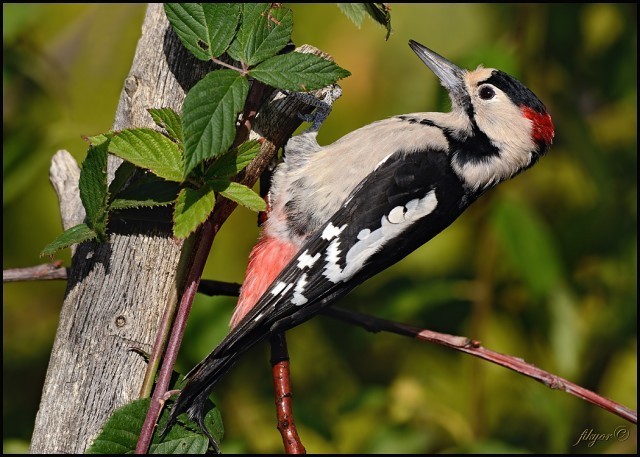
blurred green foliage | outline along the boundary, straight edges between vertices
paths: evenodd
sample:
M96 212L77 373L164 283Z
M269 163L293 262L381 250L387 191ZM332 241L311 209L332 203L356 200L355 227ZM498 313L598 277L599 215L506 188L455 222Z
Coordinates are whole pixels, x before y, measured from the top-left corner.
M341 302L343 306L435 330L478 338L488 348L514 355L635 409L637 398L637 4L392 4L392 34L385 42L385 30L366 18L359 31L333 4L293 4L295 43L310 43L329 53L353 75L340 83L344 92L319 135L320 144L331 142L350 131L378 119L407 112L447 110L447 98L436 79L406 46L410 38L425 44L463 67L498 67L521 79L545 102L554 120L557 138L550 152L531 170L487 194L446 231L399 264L361 286ZM318 453L517 453L636 453L637 428L594 406L509 371L444 348L385 334L374 335L320 316L287 333L292 360L295 419L307 451ZM3 269L36 265L41 248L61 232L56 197L48 182L48 163L55 150L65 148L82 161L87 146L80 137L109 130L124 78L130 66L145 9L144 5L38 4L3 4ZM11 283L3 287L3 435L5 452L27 451L64 290L63 283ZM216 390L226 429L224 452L283 452L275 424L267 346L261 345L246 355ZM249 251L257 235L254 214L240 208L220 233L205 272L205 277L241 283ZM208 353L223 336L235 299L198 297L194 306L178 366L186 371ZM629 439L575 444L582 432L611 433L619 426L628 427Z

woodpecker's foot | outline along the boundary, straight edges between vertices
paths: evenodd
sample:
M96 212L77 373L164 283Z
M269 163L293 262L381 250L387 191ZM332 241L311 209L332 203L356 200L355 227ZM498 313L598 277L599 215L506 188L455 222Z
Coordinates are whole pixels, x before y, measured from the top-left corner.
M287 94L296 98L306 104L315 108L311 114L307 115L297 114L303 121L311 123L310 128L305 132L317 132L330 113L334 102L342 95L342 89L337 84L333 84L313 93L287 92Z

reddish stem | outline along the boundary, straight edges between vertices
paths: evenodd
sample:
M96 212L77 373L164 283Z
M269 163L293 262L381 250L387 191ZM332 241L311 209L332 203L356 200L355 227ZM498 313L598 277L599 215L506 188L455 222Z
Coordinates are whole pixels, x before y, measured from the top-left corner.
M633 423L637 424L637 412L579 386L565 379L547 372L519 358L499 353L485 348L477 341L464 337L440 333L382 319L335 307L323 309L323 314L357 325L373 332L385 331L401 335L408 336L438 344L475 356L512 370L534 379L553 389L563 390L572 395L585 400Z
M277 420L277 427L282 437L283 442L286 454L306 454L306 450L303 445L298 434L294 421L292 407L292 396L290 384L290 367L288 350L284 333L280 333L273 336L270 341L271 345L271 353L272 375L274 383L274 391Z
M148 451L158 419L160 415L166 393L168 389L172 373L184 332L191 307L214 239L217 232L217 226L214 222L215 212L203 225L200 231L201 238L198 242L193 262L187 277L187 286L182 296L176 316L153 394L151 403L135 450L135 454L144 454Z

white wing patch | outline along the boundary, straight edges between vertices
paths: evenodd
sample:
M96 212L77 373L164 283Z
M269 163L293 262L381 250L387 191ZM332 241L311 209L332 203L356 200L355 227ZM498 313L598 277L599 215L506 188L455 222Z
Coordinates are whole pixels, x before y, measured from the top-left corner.
M307 284L307 274L305 273L298 280L294 289L293 297L291 303L298 306L305 304L308 300L303 294L305 285Z
M320 257L320 253L315 254L317 255L311 256L308 254L308 250L306 250L298 259L298 268L301 269L308 268L312 267L315 263Z
M393 208L389 213L381 218L381 227L373 231L366 229L361 231L358 235L358 240L349 250L346 254L345 268L341 269L338 263L341 252L339 248L340 244L339 238L332 241L326 252L326 264L324 274L329 280L335 283L347 280L359 271L367 260L384 246L388 241L397 237L414 223L432 212L437 206L437 200L434 189L421 198L409 201L406 205Z
M329 241L336 237L337 236L345 229L347 225L346 224L341 227L336 227L331 223L329 223L323 231L321 237L326 240Z
M271 292L272 295L276 296L280 294L284 295L285 294L290 290L293 285L292 284L288 284L284 282L280 281L273 289Z
M339 248L340 243L339 239L334 239L328 247L326 251L326 264L324 272L324 276L332 282L337 283L342 280L342 271L338 263L340 256L341 252Z

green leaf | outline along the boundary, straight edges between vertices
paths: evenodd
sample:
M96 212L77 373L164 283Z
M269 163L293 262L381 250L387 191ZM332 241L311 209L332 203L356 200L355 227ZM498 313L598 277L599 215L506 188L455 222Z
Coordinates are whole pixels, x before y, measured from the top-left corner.
M121 454L132 453L135 449L151 400L147 398L134 401L116 410L104 425L98 436L85 453L89 454ZM183 414L176 425L171 428L163 440L159 441L159 433L154 434L153 440L149 450L149 454L205 454L209 446L208 439L200 432L195 423L187 419L187 415ZM214 409L205 415L205 425L214 425L219 415L218 409ZM157 429L162 430L167 421L170 408L164 408ZM210 428L217 440L222 439L218 428Z
M365 16L367 13L366 9L365 4L361 3L339 3L337 4L342 13L346 16L359 28L361 27Z
M343 69L334 63L316 55L293 52L287 54L275 56L263 62L251 70L249 74L262 82L275 88L299 92L307 91L322 88L350 75L348 71Z
M110 210L128 209L132 208L147 207L166 206L175 202L179 191L179 187L177 183L166 181L151 174L147 174L138 179L118 195L112 202L110 206Z
M385 27L387 31L386 38L387 40L389 38L391 31L391 25L389 8L382 3L338 3L339 9L359 28L360 28L366 15L368 15L376 22Z
M165 7L165 12L170 23L183 44L188 49L200 60L208 60L222 55L234 38L240 17L240 4L230 3L215 3L211 4L193 3L167 3Z
M142 168L148 169L158 176L170 181L182 182L183 177L182 154L178 145L159 132L151 129L142 128L123 130L113 137L109 145L110 152Z
M170 137L178 142L179 146L182 146L184 142L184 138L182 128L182 122L180 116L170 108L163 108L161 109L148 109L148 111L157 125L166 130Z
M183 109L183 123L185 139L185 175L189 174L198 164L207 159L218 157L226 152L232 144L236 133L236 120L239 112L243 109L249 88L247 79L233 70L218 70L208 74L189 91L185 99Z
M205 175L205 180L210 180L216 178L226 178L235 176L241 171L256 157L260 150L260 145L256 140L251 140L245 142L237 148L222 156L209 167Z
M210 56L214 58L220 56L225 52L235 36L241 15L241 4L235 3L203 3L202 6L204 12L208 36L208 43L210 47L208 52Z
M95 231L85 224L80 224L66 230L53 241L49 244L41 251L40 256L54 255L59 250L69 247L73 245L94 239L98 237L98 235Z
M105 141L96 146L91 146L88 151L87 156L83 162L79 182L79 190L81 199L86 212L86 222L88 226L99 234L103 234L106 229L106 223L108 202L107 167L108 148L109 142Z
M381 25L386 28L387 33L385 39L388 40L392 31L391 26L391 20L390 15L389 8L386 4L382 3L364 3L366 10L369 15L373 20Z
M221 180L217 180L210 183L213 188L225 197L251 210L259 212L266 210L266 204L263 198L258 195L251 189L239 183Z
M293 15L290 9L282 7L272 7L270 3L243 3L242 8L242 19L240 29L235 39L229 48L228 52L231 57L250 66L256 65L266 59L274 56L290 42L291 35L293 28Z
M197 190L190 188L182 189L178 195L174 211L174 236L177 238L187 238L200 225L205 221L213 210L215 202L215 195L214 190L207 186Z

